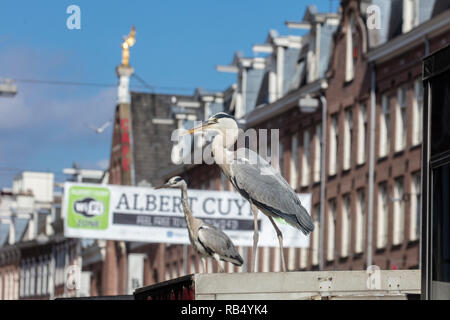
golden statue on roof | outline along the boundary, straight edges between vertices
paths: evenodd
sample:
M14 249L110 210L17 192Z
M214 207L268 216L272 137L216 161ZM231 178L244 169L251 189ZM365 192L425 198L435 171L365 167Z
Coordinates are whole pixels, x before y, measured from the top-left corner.
M133 26L128 36L126 38L125 36L123 37L124 41L121 45L122 49L122 65L125 66L129 66L129 48L133 46L135 43L135 26Z

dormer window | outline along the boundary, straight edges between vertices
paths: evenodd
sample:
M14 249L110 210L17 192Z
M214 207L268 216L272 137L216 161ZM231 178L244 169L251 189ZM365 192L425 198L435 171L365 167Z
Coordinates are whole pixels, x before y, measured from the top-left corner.
M345 81L348 82L352 81L354 77L354 66L357 56L357 48L355 45L355 22L354 15L352 14L346 30L346 62L345 77Z
M307 82L310 83L316 80L317 70L317 65L316 61L317 61L314 51L316 49L314 49L311 44L310 49L307 54L307 79L308 77Z
M408 32L419 24L419 1L417 0L403 0L403 20L402 29L403 33L404 33Z

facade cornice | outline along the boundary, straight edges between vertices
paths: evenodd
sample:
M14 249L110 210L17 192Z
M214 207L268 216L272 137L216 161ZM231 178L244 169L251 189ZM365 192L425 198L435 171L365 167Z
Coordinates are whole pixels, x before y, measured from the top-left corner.
M448 10L422 24L408 32L397 37L369 51L368 56L368 61L378 63L382 62L404 53L419 43L424 41L425 38L429 38L445 32L449 32L450 28L450 10Z

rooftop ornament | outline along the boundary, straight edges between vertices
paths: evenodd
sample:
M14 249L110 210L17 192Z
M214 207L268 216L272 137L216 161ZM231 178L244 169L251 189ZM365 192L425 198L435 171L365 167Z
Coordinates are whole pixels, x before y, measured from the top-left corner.
M135 26L133 26L128 36L127 37L123 36L124 41L121 45L122 49L122 66L129 66L129 48L133 46L135 44L136 38L135 40L135 35L136 31L135 30Z

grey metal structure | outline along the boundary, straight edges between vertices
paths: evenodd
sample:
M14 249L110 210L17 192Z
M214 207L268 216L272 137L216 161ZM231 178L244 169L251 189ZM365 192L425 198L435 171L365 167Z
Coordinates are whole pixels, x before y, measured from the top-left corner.
M170 179L167 183L154 189L167 188L176 188L181 189L182 197L182 204L189 234L189 238L192 245L197 252L203 259L204 272L206 272L205 258L212 258L219 262L219 267L222 273L224 271L220 265L220 261L226 261L238 266L242 266L243 260L230 238L221 230L212 225L206 223L201 220L194 217L189 207L187 192L187 184L181 177L177 176Z
M211 131L217 133L212 142L212 151L215 160L236 190L246 199L250 202L251 207L254 217L254 236L252 264L252 271L254 271L256 251L259 233L257 219L258 209L268 217L275 229L279 240L282 270L286 271L285 259L283 250L282 235L273 218L281 218L292 226L300 230L307 236L314 228L314 224L308 212L302 205L296 193L284 178L266 161L256 153L246 148L237 149L237 156L230 150L237 141L239 133L237 123L233 117L225 113L218 113L199 126L186 132L193 133L200 130Z
M450 162L450 132L449 128L450 116L450 45L424 58L423 67L424 99L423 122L422 169L422 219L421 223L422 231L422 299L450 299Z

